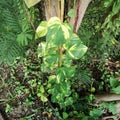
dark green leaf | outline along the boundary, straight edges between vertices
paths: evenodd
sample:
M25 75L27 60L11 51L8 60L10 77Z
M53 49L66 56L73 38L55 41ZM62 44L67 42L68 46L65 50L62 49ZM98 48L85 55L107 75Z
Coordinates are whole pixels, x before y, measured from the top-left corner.
M111 77L109 81L110 81L110 86L113 88L117 87L119 85L119 81L113 77Z
M102 111L97 109L94 109L90 111L90 116L93 117L100 117L102 115Z
M65 112L63 112L63 118L66 119L68 118L68 114Z

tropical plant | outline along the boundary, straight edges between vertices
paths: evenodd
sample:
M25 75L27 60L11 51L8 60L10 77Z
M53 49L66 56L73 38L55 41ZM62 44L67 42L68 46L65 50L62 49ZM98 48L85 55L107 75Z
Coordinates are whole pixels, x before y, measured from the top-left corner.
M6 61L8 64L13 63L13 62L15 58L23 55L25 47L24 46L28 45L29 40L32 40L32 36L34 36L30 33L33 31L30 26L29 22L27 22L28 17L27 19L26 15L22 1L18 0L6 0L8 1L1 0L0 3L0 27L1 25L0 30L0 63Z
M16 0L2 1L0 3L1 8L0 13L1 34L0 39L0 62L7 61L7 63L12 63L16 57L20 56L24 51L27 46L30 48L26 53L25 59L17 59L9 69L0 67L0 78L2 85L2 89L7 87L7 98L0 100L6 103L6 112L10 113L11 110L15 110L12 104L17 99L17 106L25 105L29 111L28 114L24 114L21 119L40 119L36 117L39 113L42 119L46 118L45 115L52 120L52 115L61 120L74 119L79 119L83 120L92 119L98 119L104 116L105 110L109 111L112 115L116 116L114 105L110 103L106 104L96 105L93 100L95 99L94 93L110 92L120 94L119 69L119 57L120 53L119 34L119 15L120 7L119 0L114 1L110 0L100 1L102 0L64 0L25 0L25 3L28 5L29 9L25 6L24 1ZM46 21L41 21L39 25L37 24L41 18L34 17L36 11L40 10L43 9L42 13L46 15ZM29 45L29 41L36 39L36 44L32 50ZM7 77L6 72L10 72ZM16 12L13 12L13 7ZM2 64L3 67L6 64ZM88 10L86 12L87 6ZM34 36L33 29L35 33Z
M86 46L82 44L82 42L77 35L72 32L73 30L70 26L65 23L62 23L59 18L53 17L47 23L46 21L42 22L41 23L38 27L36 31L36 37L42 37L46 35L46 42L43 42L39 44L38 51L38 56L43 58L43 63L41 67L42 72L46 72L49 74L48 78L47 89L48 93L52 95L51 98L52 102L58 103L60 106L60 107L65 109L65 108L73 103L72 97L70 97L71 93L71 82L73 75L74 77L75 67L76 65L73 64L73 60L79 59L84 55L87 50L87 48Z

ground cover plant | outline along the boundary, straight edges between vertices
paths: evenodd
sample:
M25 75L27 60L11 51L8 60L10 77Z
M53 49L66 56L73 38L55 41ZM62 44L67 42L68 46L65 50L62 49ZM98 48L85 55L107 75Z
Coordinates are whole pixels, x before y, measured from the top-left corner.
M119 13L120 9L120 0L115 1L109 0L102 1L98 0L74 0L74 2L70 0L50 0L46 1L40 0L34 0L30 2L27 0L6 0L8 1L0 0L0 26L1 24L0 32L1 36L0 37L0 113L3 119L10 120L93 120L112 119L118 120L120 111L116 107L120 100L120 60L120 28L120 17ZM101 99L107 95L107 99ZM118 96L110 98L112 92L112 96Z

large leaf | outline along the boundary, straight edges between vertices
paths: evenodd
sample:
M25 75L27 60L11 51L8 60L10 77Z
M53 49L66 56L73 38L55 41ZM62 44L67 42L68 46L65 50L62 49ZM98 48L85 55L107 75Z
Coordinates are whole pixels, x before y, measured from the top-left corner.
M17 39L16 39L19 44L23 46L29 45L28 44L30 39L31 41L33 36L31 33L33 31L31 30L29 25L26 21L22 21L24 22L21 22L21 32L17 35Z
M22 56L25 51L24 47L20 45L22 44L26 45L28 41L28 39L32 39L32 35L34 34L31 34L32 30L30 26L29 22L27 22L27 18L28 19L24 10L23 9L23 5L21 1L22 0L0 0L0 33L0 63L3 62L5 62L11 65L17 57L18 57Z
M42 37L46 35L47 31L47 22L46 21L42 21L38 27L37 28L35 37L36 39Z
M1 34L0 39L0 63L4 61L5 62L10 65L11 64L14 62L15 58L21 56L23 54L23 50L16 41L15 35L11 33L9 33L10 35L7 34L5 37L5 34L3 38Z
M23 46L29 45L28 44L28 39L32 40L30 39L32 39L32 35L27 33L21 32L23 33L18 34L17 39L16 39L19 44Z
M61 45L65 43L65 40L63 32L60 25L57 27L55 24L54 28L50 28L49 31L50 34L48 34L47 35L47 39L48 37L53 38L50 40L53 40L56 45ZM51 34L53 32L55 33L53 34ZM51 31L52 31L52 32L51 32Z
M51 18L48 22L48 30L47 34L46 39L48 43L51 42L58 46L61 45L63 45L69 37L70 36L68 28L64 25L63 25L59 19L55 17Z
M75 34L71 33L70 40L67 41L65 45L64 43L64 48L68 50L69 49L72 47L70 46L82 44L82 42L79 37Z
M68 58L74 59L78 59L82 57L86 52L87 51L87 47L86 46L82 44L82 42L79 37L75 34L72 34L70 40L68 40L68 43L67 41L65 45L64 43L64 48L66 49Z
M65 43L65 41L64 32L63 32L60 24L58 25L54 24L56 25L54 25L50 27L49 26L48 32L46 37L47 41L47 42L51 42L57 45L61 45Z
M42 0L24 0L28 8L29 8L37 4L37 3L41 1Z
M61 22L59 18L57 17L51 17L48 22L48 26L51 26L57 24L61 24Z
M85 45L81 44L80 45L74 44L74 45L70 47L71 48L67 50L67 54L70 58L74 59L78 59L82 57L83 57L83 56L86 52L87 51L87 47Z

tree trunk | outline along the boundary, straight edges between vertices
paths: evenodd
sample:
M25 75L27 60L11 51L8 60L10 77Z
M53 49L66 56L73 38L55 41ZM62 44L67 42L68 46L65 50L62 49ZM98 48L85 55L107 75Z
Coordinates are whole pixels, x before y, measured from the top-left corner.
M49 20L50 18L55 16L61 19L61 21L63 21L64 13L64 5L65 1L63 0L45 0L44 2L45 10L46 20ZM72 18L70 18L69 22L72 26L73 24L74 30L74 31L76 34L80 26L86 10L91 0L76 0L76 4L75 4L74 8L76 15L74 19ZM68 3L70 4L72 1L73 0L70 0ZM68 5L69 8L67 9L70 9L70 5Z
M83 18L86 10L91 0L77 0L75 5L74 8L76 15L74 19L71 18L69 22L70 22L71 26L72 24L74 28L74 31L76 34L81 24Z
M61 19L61 21L63 21L64 11L64 0L45 0L44 5L45 6L45 10L46 20L49 20L50 18L55 16Z

